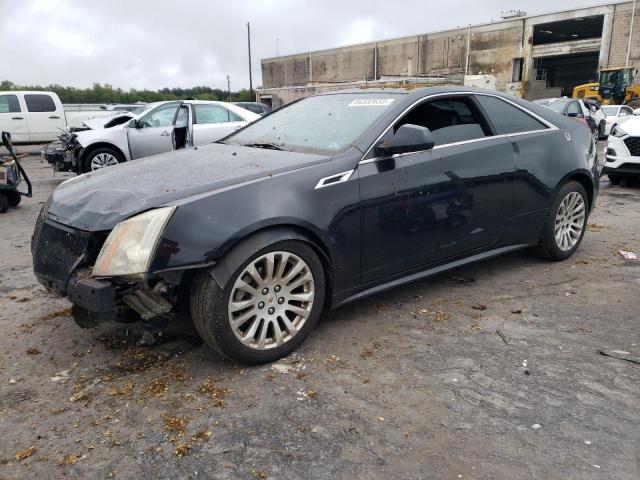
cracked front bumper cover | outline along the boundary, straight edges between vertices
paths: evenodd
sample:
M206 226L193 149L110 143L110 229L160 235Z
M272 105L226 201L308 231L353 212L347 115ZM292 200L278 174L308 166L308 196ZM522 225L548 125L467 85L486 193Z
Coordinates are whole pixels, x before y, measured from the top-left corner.
M117 313L116 294L116 290L109 282L91 278L72 278L67 286L66 292L69 299L73 304L92 312L102 314L111 313L115 316Z

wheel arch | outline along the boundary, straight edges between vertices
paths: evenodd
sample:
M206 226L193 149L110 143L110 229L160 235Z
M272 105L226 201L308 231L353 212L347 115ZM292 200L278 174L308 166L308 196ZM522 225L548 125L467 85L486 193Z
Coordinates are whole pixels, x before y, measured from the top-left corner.
M118 153L121 157L123 162L127 162L127 158L123 151L117 146L112 143L106 142L96 142L89 145L83 149L82 153L79 158L79 164L83 167L86 159L88 155L97 149L102 148L108 148L112 149Z
M558 191L562 186L569 181L575 181L581 184L584 188L587 194L587 198L589 205L589 212L593 208L595 199L595 188L592 180L590 175L583 171L575 171L568 174L557 184L555 188L554 193Z
M218 258L210 270L212 276L221 288L225 286L234 272L254 253L264 248L279 242L289 240L297 240L305 243L311 247L319 257L322 264L325 277L325 304L329 305L332 297L333 287L333 262L327 246L319 236L309 229L296 224L279 224L264 227L251 232L232 242L228 242L218 250Z

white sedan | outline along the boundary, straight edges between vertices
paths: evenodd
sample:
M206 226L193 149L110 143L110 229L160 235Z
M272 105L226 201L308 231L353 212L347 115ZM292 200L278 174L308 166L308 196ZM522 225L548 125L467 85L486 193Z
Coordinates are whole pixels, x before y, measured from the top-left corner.
M187 100L183 101L168 101L149 104L145 110L132 118L130 114L111 117L105 121L86 122L87 130L67 132L60 137L61 142L55 142L43 150L42 155L53 167L55 171L72 171L83 173L96 170L123 162L193 146L214 142L223 138L248 124L263 117L240 107L226 102Z
M602 110L606 116L606 124L604 134L605 136L609 136L613 128L614 127L623 123L627 120L633 117L634 111L630 107L622 105L611 105L607 106L602 106Z

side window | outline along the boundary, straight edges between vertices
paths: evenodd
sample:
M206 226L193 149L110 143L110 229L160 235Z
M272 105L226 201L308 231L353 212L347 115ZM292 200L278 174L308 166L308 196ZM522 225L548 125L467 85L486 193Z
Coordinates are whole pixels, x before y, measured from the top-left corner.
M55 104L53 100L49 95L39 94L25 94L24 97L27 107L28 112L55 112L56 108Z
M174 103L162 106L150 112L138 121L140 128L169 127L173 125L173 123L178 105L177 103Z
M566 115L568 116L572 116L577 117L582 115L582 111L578 102L571 102L567 107L566 111Z
M633 115L633 110L631 108L627 107L622 107L622 112L627 115Z
M21 111L19 103L17 96L12 94L6 95L0 95L0 113L15 113Z
M404 124L413 124L426 127L432 132L436 145L442 145L481 138L491 135L489 129L480 113L469 97L452 97L426 102L417 106L412 110L396 125L395 129Z
M498 134L511 134L544 129L548 127L544 124L525 112L510 104L496 97L480 95L477 95L477 99L493 124L495 125Z
M195 115L197 124L212 124L244 121L238 115L219 105L197 104L195 106Z

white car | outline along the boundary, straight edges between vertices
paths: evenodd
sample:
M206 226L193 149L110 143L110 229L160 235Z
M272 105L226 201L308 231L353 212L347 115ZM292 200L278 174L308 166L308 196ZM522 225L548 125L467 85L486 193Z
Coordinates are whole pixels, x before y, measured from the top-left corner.
M42 157L57 171L74 171L78 173L84 173L124 162L183 148L210 143L221 139L250 123L262 117L245 109L226 102L190 100L183 101L168 101L149 104L145 110L132 118L127 118L128 112L110 118L105 124L101 118L94 122L85 122L88 128L81 131L67 132L61 136L59 141L47 146L42 152Z
M614 127L623 123L627 120L633 117L634 113L630 107L622 105L611 105L607 106L603 106L602 109L606 117L605 136L609 136L611 132Z
M640 177L640 116L635 116L621 125L617 125L611 132L605 154L605 164L602 173L607 174L611 183L618 184L623 177L633 176Z

